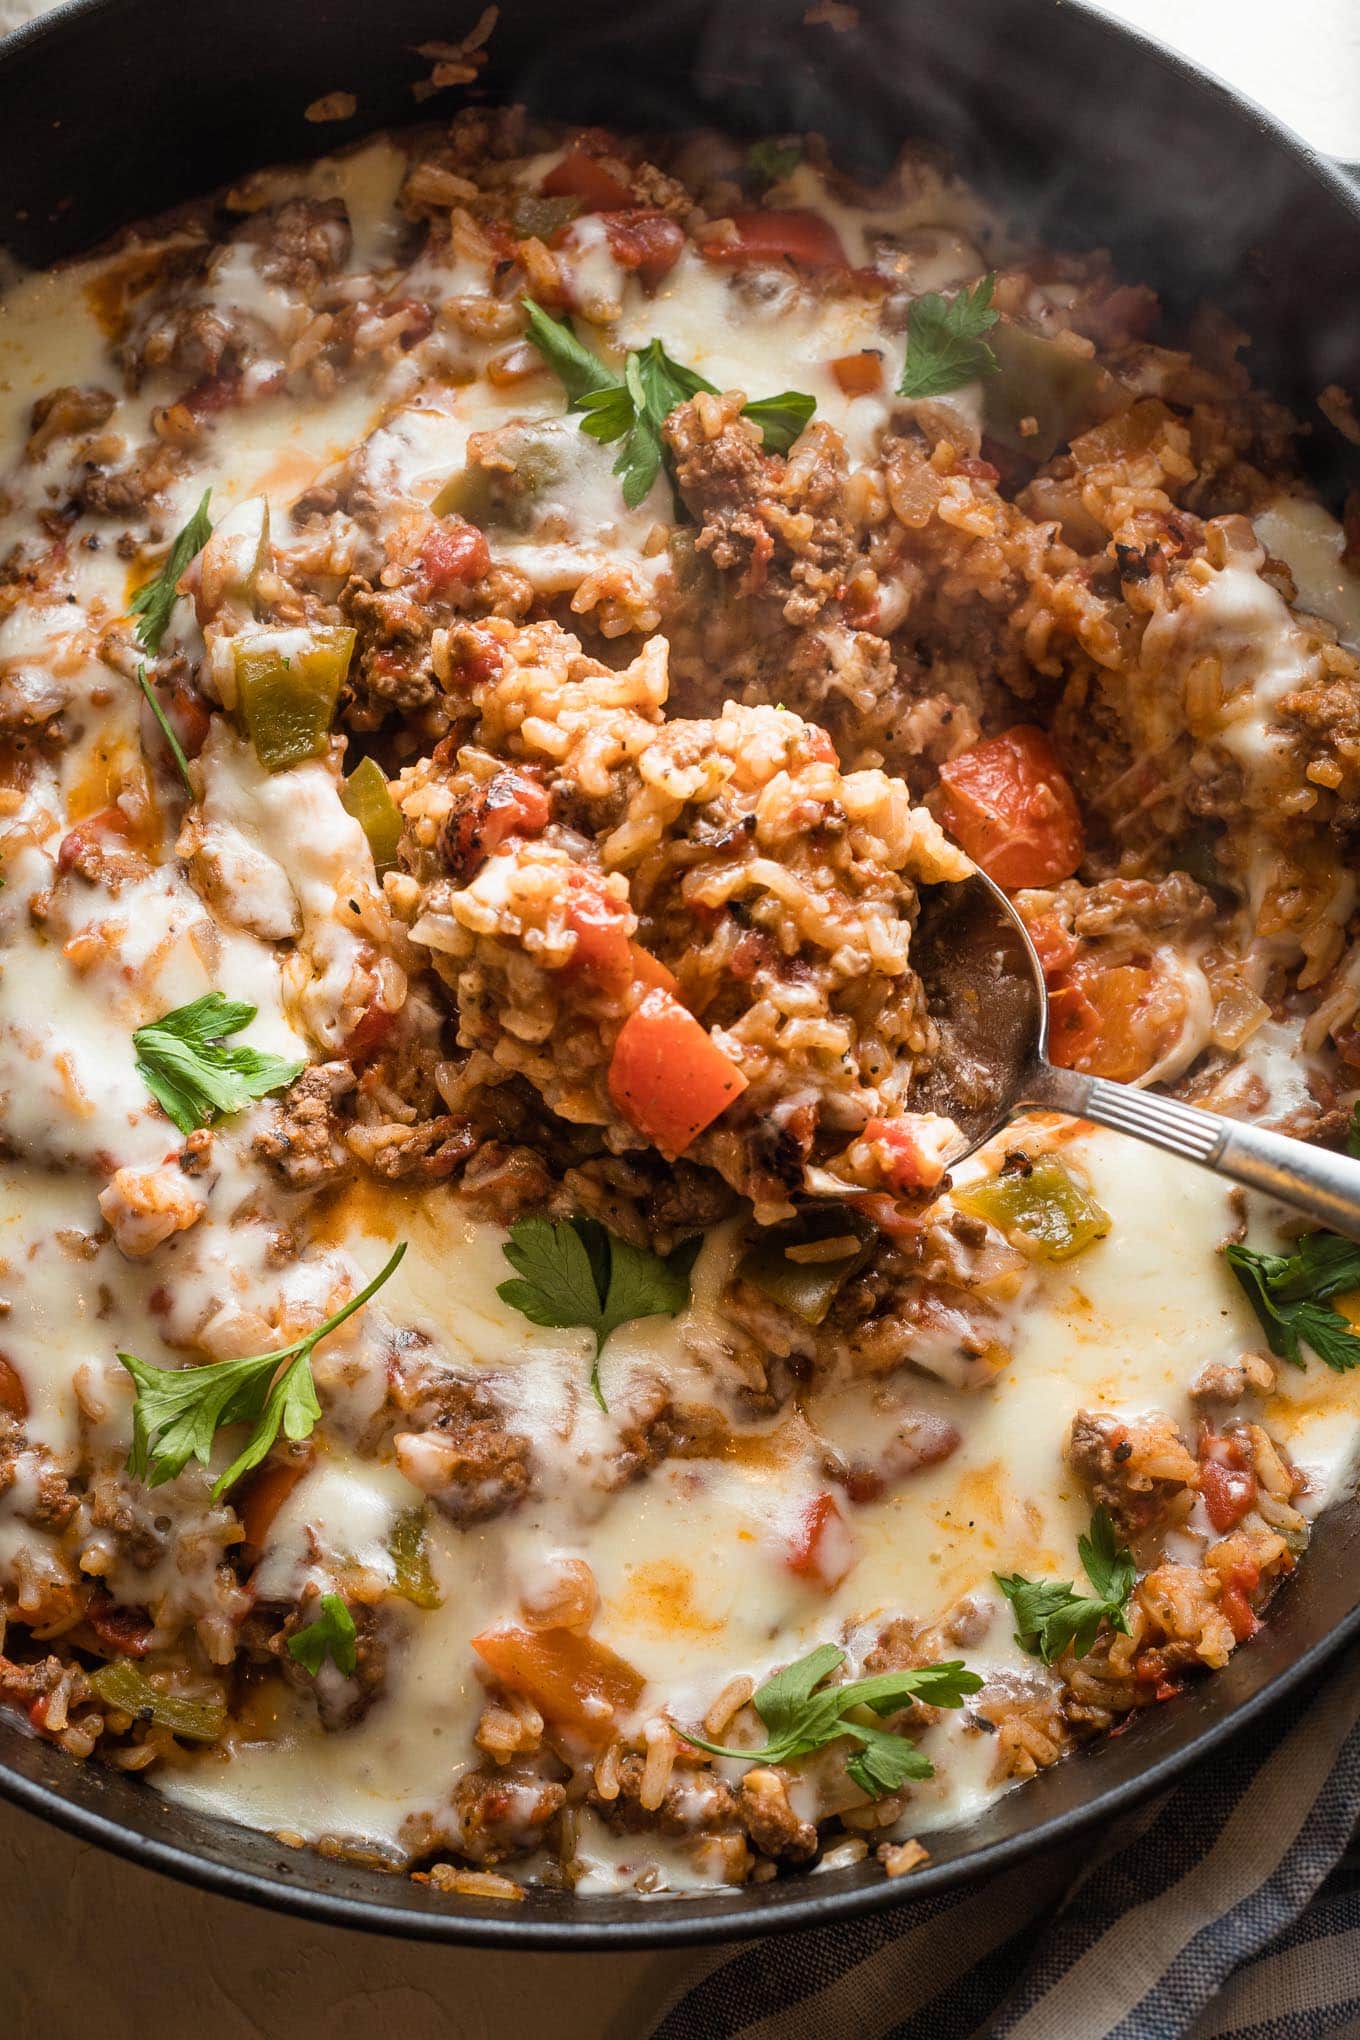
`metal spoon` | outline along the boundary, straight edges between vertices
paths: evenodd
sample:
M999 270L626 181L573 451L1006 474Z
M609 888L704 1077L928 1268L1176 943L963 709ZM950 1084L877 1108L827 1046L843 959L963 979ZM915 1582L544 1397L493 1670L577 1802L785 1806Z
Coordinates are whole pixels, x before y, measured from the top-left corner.
M1280 1200L1343 1234L1360 1239L1360 1162L1296 1139L1201 1110L1168 1096L1056 1066L1047 1059L1049 1010L1042 968L1024 925L1001 890L980 872L958 883L926 888L912 947L912 962L924 984L927 1007L945 1039L947 1052L913 1094L912 1103L954 1118L972 1151L1024 1110L1035 1108L1070 1114L1134 1137Z

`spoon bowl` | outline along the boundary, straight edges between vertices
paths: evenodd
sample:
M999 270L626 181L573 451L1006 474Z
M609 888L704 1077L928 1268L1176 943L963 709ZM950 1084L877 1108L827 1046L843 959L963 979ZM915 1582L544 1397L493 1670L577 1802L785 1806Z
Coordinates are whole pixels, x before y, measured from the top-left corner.
M1027 1109L1066 1113L1137 1138L1286 1203L1318 1223L1360 1239L1360 1161L1294 1138L1201 1110L1173 1097L1054 1065L1048 1058L1049 1006L1042 966L1024 924L1003 891L980 871L963 880L927 889L913 940L911 960L922 981L928 1009L940 1030L942 1054L914 1091L913 1103L954 1119L966 1143L958 1161Z

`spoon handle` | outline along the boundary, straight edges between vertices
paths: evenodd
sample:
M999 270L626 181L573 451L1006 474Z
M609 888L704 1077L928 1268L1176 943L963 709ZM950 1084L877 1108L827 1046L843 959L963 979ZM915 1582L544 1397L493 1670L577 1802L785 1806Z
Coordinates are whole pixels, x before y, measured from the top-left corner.
M1043 1063L1035 1071L1025 1097L1025 1104L1061 1111L1129 1135L1205 1167L1296 1208L1314 1220L1352 1238L1360 1238L1360 1161L1256 1126L1212 1114L1166 1096Z

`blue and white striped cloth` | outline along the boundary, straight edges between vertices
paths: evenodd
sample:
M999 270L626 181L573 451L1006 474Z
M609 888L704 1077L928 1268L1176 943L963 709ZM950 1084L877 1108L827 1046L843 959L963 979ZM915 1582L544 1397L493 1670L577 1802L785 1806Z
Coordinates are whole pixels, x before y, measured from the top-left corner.
M704 1954L652 2028L650 2040L1323 2040L1360 2040L1360 1655L1354 1649L1308 1693L1292 1695L1164 1795L1117 1826L1094 1856L1088 1838L954 1894L911 1900L870 1918Z

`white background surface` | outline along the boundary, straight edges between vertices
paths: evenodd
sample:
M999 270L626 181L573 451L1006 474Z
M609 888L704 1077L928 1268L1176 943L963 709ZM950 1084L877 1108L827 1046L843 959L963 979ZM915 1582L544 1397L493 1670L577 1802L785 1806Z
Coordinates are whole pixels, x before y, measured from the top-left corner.
M1094 4L1182 50L1195 61L1258 100L1318 147L1346 160L1360 162L1360 0L1092 0Z
M91 1848L0 1805L0 2029L20 2040L378 2040L636 2040L696 1961L688 1954L579 1957L500 1955L395 1942L331 1930L199 1894ZM1105 7L1170 42L1268 106L1320 148L1360 163L1360 0L1142 0L1101 0ZM39 0L0 0L0 29L43 11ZM451 29L475 13L477 0L450 0ZM948 6L952 0L910 0L910 4Z

